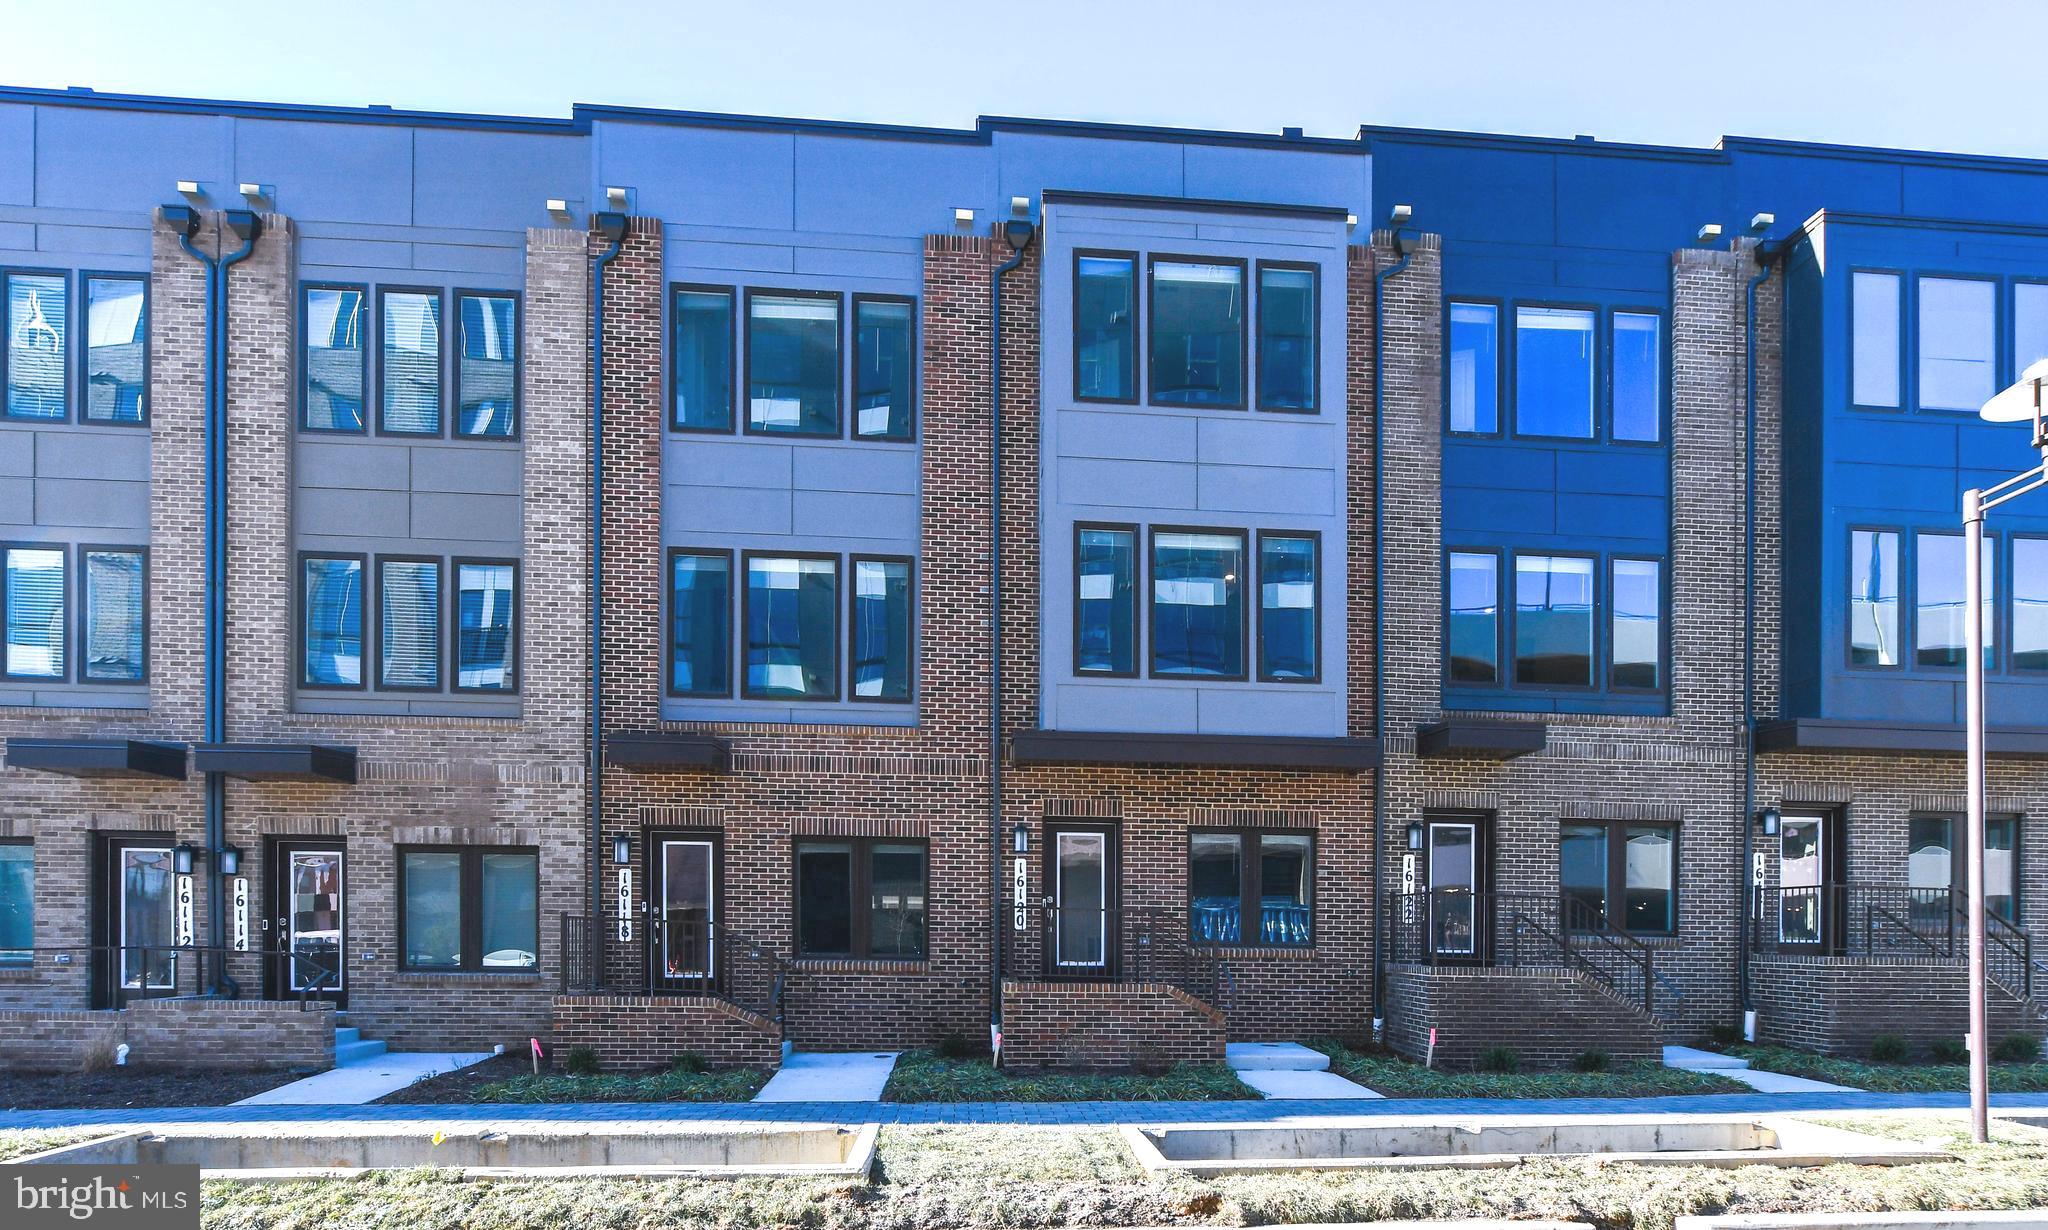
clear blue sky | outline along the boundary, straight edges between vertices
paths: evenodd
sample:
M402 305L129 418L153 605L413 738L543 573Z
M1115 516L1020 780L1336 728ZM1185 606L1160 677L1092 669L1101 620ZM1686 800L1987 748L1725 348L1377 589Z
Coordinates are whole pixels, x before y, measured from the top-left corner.
M354 0L271 4L105 0L0 0L0 83L210 97L560 116L576 101L954 126L983 113L1270 131L1292 124L1323 135L1348 135L1362 122L1704 145L1725 133L2048 157L2048 5L2036 0L1788 0L1712 6L1661 0L1349 0L1028 0L997 6L982 0L746 0L544 4L526 0Z

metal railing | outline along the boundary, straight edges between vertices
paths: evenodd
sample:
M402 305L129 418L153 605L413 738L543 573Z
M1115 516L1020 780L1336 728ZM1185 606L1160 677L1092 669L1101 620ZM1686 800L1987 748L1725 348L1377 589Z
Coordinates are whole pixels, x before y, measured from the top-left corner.
M765 943L715 922L701 920L635 919L630 938L620 939L616 919L599 919L595 926L587 915L563 914L560 920L561 952L561 990L564 994L711 995L779 1022L783 1019L789 963Z
M0 971L33 971L48 975L84 975L96 1000L117 1008L142 999L243 999L240 984L230 973L230 966L255 961L276 975L274 999L295 998L303 1005L328 993L339 974L339 961L286 950L238 950L223 946L167 945L38 946L0 950Z
M1753 945L1759 951L1801 952L1843 957L1962 959L1968 954L1968 894L1953 888L1857 883L1799 887L1758 888L1753 892ZM1987 973L1991 979L2017 998L2033 997L2037 963L2029 932L1996 913L1987 912Z
M1657 1016L1660 989L1667 998L1675 994L1673 983L1656 972L1653 949L1613 925L1604 913L1578 898L1560 894L1434 890L1393 895L1389 900L1389 961L1425 965L1480 965L1498 968L1567 969L1581 972L1652 1017Z
M1235 980L1227 961L1214 951L1206 935L1197 934L1202 921L1180 910L1161 908L1076 908L1044 903L1026 906L1026 927L1006 931L1006 968L1017 976L1029 976L1033 969L1044 979L1123 983L1156 983L1174 986L1227 1014L1235 992Z

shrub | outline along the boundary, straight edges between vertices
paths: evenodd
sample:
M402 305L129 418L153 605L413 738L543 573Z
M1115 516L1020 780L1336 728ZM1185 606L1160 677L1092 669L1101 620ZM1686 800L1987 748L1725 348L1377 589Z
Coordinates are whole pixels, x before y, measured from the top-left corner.
M935 1045L934 1050L939 1057L954 1060L961 1060L975 1057L975 1048L961 1031L953 1030L942 1036Z
M1928 1047L1929 1056L1937 1063L1955 1065L1966 1063L1968 1059L1968 1048L1966 1043L1958 1038L1945 1036L1934 1040Z
M1905 1062L1911 1054L1911 1048L1905 1039L1897 1034L1886 1033L1877 1035L1872 1039L1869 1049L1869 1057L1873 1062L1894 1064Z
M597 1053L591 1046L580 1045L568 1049L564 1059L564 1069L569 1075L580 1076L596 1075L600 1069Z
M1611 1066L1611 1058L1608 1052L1596 1048L1583 1051L1572 1060L1572 1066L1575 1071L1587 1073L1601 1073L1609 1071Z
M701 1074L708 1071L708 1064L704 1056L695 1052L684 1052L675 1056L670 1063L670 1071L687 1074Z
M118 1041L117 1036L113 1030L102 1030L85 1043L79 1052L77 1069L82 1073L90 1074L111 1070L116 1064Z
M1740 1026L1727 1024L1717 1024L1707 1030L1707 1039L1711 1048L1725 1048L1733 1046L1744 1040Z
M2042 1046L2040 1040L2025 1034L2013 1034L2003 1038L1993 1047L1992 1058L2000 1062L2017 1063L2028 1063L2040 1060L2042 1053Z
M1505 1046L1492 1046L1481 1052L1475 1064L1479 1071L1502 1074L1511 1074L1521 1071L1521 1060L1519 1054L1513 1048Z

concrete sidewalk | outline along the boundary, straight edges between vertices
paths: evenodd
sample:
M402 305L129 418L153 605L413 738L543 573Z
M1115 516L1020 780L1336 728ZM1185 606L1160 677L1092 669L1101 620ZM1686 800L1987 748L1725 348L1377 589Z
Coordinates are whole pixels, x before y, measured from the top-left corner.
M364 1104L403 1088L423 1078L463 1068L492 1057L491 1053L384 1052L365 1059L351 1061L329 1070L269 1090L238 1102L235 1106L272 1105L323 1106Z

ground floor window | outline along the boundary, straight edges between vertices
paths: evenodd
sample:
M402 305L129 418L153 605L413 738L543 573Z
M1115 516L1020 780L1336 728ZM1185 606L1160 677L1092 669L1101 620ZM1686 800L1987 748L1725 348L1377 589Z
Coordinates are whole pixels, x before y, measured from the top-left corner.
M926 955L928 854L925 842L912 840L855 838L799 841L795 846L797 951L802 956L862 958L921 959Z
M1190 838L1189 886L1191 939L1197 943L1243 946L1307 946L1313 942L1313 837L1308 833L1225 831L1195 831Z
M538 855L530 848L460 847L401 847L398 852L402 965L417 970L498 971L535 969L538 964Z
M1632 933L1669 934L1676 930L1677 832L1676 825L1638 822L1570 822L1561 825L1559 854L1561 891L1570 904L1567 925L1579 930L1607 924Z
M0 842L0 966L30 964L33 943L34 849L29 841Z
M1967 891L1967 822L1961 817L1931 815L1910 817L1908 835L1908 881L1916 923L1942 927L1950 924L1952 910L1965 907L1963 896ZM1990 816L1985 821L1985 891L1987 912L2011 922L2018 922L2018 895L2019 819L2013 816Z

